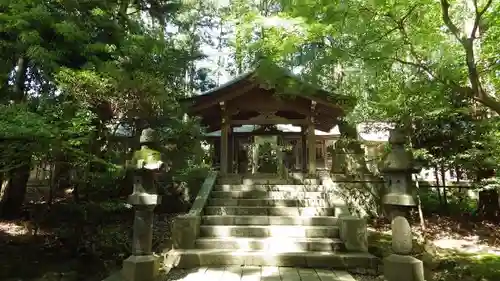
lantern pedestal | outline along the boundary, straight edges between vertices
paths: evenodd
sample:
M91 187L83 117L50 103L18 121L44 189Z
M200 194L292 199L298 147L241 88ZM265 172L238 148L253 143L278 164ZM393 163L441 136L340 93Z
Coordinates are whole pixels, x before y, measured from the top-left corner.
M152 281L156 279L159 273L160 265L159 257L152 253L152 239L154 208L160 201L160 196L143 192L135 193L129 196L129 202L134 205L135 211L135 215L133 229L133 234L132 255L123 262L122 275L125 281Z
M128 199L129 203L133 206L135 211L133 229L132 255L123 262L122 270L118 273L110 276L104 281L153 281L159 279L160 265L160 257L153 254L152 249L154 209L161 201L161 197L155 193L154 178L154 174L166 165L161 160L161 155L159 151L150 148L149 145L154 144L155 138L155 131L151 129L146 129L142 131L140 139L141 149L134 152L134 156L132 160L133 169L136 173L133 192Z
M387 208L391 220L392 238L392 248L393 254L385 258L383 262L383 268L384 276L386 281L424 281L424 273L423 262L418 259L411 256L413 244L411 227L407 219L410 208L416 207L416 203L413 197L413 186L411 174L418 171L413 165L411 154L407 153L404 147L405 141L405 137L401 130L395 129L390 132L389 141L392 147L391 151L388 156L383 172L387 178L389 191L382 199Z
M423 262L420 260L411 256L394 254L391 254L383 260L383 268L384 276L387 281L425 281L424 276L423 266Z
M347 251L354 252L368 252L367 227L366 219L353 216L339 216L340 238L344 244Z
M123 261L122 275L124 280L131 281L151 281L155 280L158 276L160 268L160 261L159 257L154 255L136 256L131 256Z

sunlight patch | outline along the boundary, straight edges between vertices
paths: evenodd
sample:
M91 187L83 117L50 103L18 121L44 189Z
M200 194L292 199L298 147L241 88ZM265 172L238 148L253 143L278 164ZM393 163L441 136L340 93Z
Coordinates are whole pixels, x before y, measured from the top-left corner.
M195 271L186 275L184 279L181 280L188 281L196 281L203 280L205 276L205 274L207 270L206 268L200 268Z
M484 244L481 244L478 236L468 236L470 237L465 237L461 239L445 238L437 239L432 242L437 247L442 249L455 250L462 253L476 254L481 253L486 253L496 255L500 255L500 248L496 247L489 246Z
M16 236L25 235L29 234L28 228L22 225L14 224L16 223L4 222L0 222L0 232L4 233L11 236Z
M275 266L263 266L262 269L261 273L261 277L268 277L275 276L279 276L279 268Z
M282 238L289 237L306 237L306 231L303 227L289 226L280 226L278 227L270 227L269 232L271 237L278 237Z

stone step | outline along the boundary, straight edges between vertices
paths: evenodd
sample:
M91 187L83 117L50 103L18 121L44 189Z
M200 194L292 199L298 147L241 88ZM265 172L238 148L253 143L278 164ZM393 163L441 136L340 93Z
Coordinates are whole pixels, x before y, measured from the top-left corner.
M318 179L297 179L291 178L287 179L277 178L243 178L241 182L241 183L245 185L264 184L286 185L289 184L319 184L322 182Z
M331 251L335 252L343 249L343 242L337 238L256 238L243 237L245 238L200 238L196 240L196 249L222 249L244 251L260 251L283 252L323 251Z
M285 179L277 177L262 177L258 176L252 177L230 176L225 176L217 179L217 184L243 184L247 185L258 184L284 184L282 185L291 184L320 184L321 180L315 178L311 178L291 177L289 179Z
M204 215L240 215L263 216L302 216L306 217L311 216L335 216L336 214L340 214L344 213L345 206L325 207L254 207L244 206L246 207L238 206L208 206L204 208Z
M242 237L258 237L287 238L339 238L339 228L335 226L293 226L287 225L200 225L200 237L215 237L219 238Z
M292 191L288 192L278 191L211 191L211 198L223 198L246 199L313 199L326 198L326 194L323 192L314 192Z
M234 184L223 184L214 186L213 191L274 191L295 192L299 191L306 192L325 192L330 189L322 185L316 185L318 184L310 185L301 185L279 184L275 185L271 184L267 185L259 184L250 185Z
M168 266L174 266L180 268L190 268L202 266L222 266L226 265L255 266L278 266L301 267L323 268L346 269L364 269L370 272L376 272L380 263L379 258L367 253L356 253L324 252L316 251L279 253L268 251L244 251L224 250L202 249L193 249L189 250L171 250L165 254L165 264Z
M322 199L243 199L221 198L210 198L207 206L239 206L246 207L244 206L255 207L326 207L331 207L336 206L343 205L343 202L340 201L336 202L332 202L328 200Z
M241 216L219 215L211 215L207 216L202 216L202 224L207 225L293 225L316 226L333 226L337 225L338 220L336 217L328 216L302 217L298 216Z

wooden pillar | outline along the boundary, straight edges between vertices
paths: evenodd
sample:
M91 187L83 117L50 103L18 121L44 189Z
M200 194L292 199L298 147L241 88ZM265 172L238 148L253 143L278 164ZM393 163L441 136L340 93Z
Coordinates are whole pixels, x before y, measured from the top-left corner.
M327 140L325 139L324 138L322 142L323 148L323 152L324 168L327 169L328 169L328 164L327 157L328 159L327 144Z
M294 148L294 152L295 160L294 170L296 169L300 169L300 153L299 144L299 140L295 140Z
M256 174L258 169L258 164L259 157L258 159L259 153L259 144L258 144L256 136L253 136L252 139L253 139L252 144L252 174Z
M308 120L307 136L308 152L308 169L309 175L315 175L316 173L316 138L315 134L314 117L314 112L316 103L313 101L311 104L311 115Z
M220 104L222 112L221 128L220 145L220 171L221 175L227 175L228 173L228 160L229 132L230 128L229 117L225 109L225 105L222 101Z
M220 138L215 140L214 140L213 144L214 148L213 163L218 165L220 168L220 154L221 156L220 147Z
M234 148L235 150L234 141L233 126L230 125L229 127L228 134L228 150L227 154L228 160L228 173L230 174L234 172Z
M283 142L281 136L278 135L277 138L276 152L277 156L277 172L280 177L284 177L284 161Z
M316 173L316 146L315 127L312 121L308 126L307 133L308 154L308 171L310 175L315 175Z
M303 126L302 128L301 141L301 160L302 172L306 173L307 171L307 146L306 127Z
M234 135L234 129L232 130L233 136L233 144L234 150L233 148L234 153L234 157L233 157L235 166L234 171L235 173L239 173L240 168L239 167L240 161L239 157L240 151L240 142L238 138Z

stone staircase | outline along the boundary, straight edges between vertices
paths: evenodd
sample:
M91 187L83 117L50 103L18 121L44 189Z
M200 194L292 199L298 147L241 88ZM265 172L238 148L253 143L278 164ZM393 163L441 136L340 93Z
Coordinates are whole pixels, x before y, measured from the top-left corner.
M181 255L177 267L188 267L204 265L257 265L340 268L344 269L351 268L376 269L378 260L373 256L362 252L347 252L339 235L339 215L348 212L343 202L328 195L328 190L317 179L299 180L288 180L262 177L237 179L229 178L219 178L209 195L201 216L199 230L192 249L183 249L176 252Z

